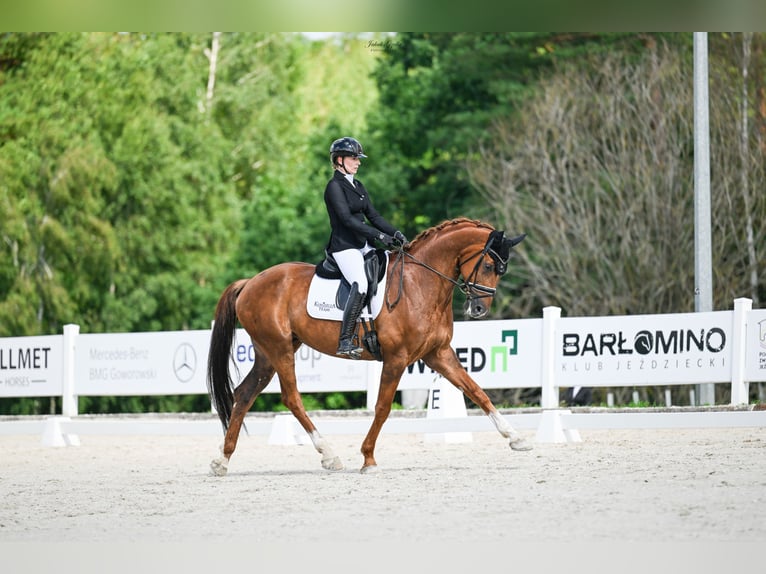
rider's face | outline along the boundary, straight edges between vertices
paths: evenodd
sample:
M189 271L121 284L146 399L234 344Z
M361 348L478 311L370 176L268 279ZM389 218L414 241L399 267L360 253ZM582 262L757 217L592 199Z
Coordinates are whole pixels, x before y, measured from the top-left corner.
M348 156L340 158L339 162L344 169L345 167L345 172L349 174L356 174L361 163L361 159L357 157Z

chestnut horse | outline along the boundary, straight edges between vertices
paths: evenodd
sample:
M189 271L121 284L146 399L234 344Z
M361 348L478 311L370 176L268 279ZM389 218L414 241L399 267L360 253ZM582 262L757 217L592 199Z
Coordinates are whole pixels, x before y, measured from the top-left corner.
M407 366L421 359L457 387L488 415L499 432L514 450L528 450L532 447L503 418L486 394L465 370L451 347L453 328L452 300L456 284L466 296L465 312L471 319L487 315L499 279L506 270L511 248L525 237L509 238L486 223L460 218L444 222L419 234L412 242L394 252L387 270L386 303L375 321L383 360L382 371L373 421L360 448L364 459L361 473L377 470L374 452L376 441L389 414L399 381ZM303 343L327 355L334 355L339 335L340 322L311 318L307 312L307 293L316 268L312 264L291 262L275 265L250 278L236 281L225 289L217 305L209 352L207 385L213 405L220 417L225 433L220 457L210 462L213 475L225 476L245 417L255 400L276 373L280 383L282 401L309 435L325 469L342 470L343 465L325 438L320 435L304 408L294 373L295 352ZM235 389L229 374L230 355L238 319L251 338L255 355L254 366ZM368 349L360 359L374 360Z

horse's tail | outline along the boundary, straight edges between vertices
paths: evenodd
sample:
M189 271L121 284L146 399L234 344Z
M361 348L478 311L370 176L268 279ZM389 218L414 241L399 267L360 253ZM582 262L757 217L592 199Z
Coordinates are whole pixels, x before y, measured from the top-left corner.
M232 344L236 330L237 319L235 306L237 298L248 280L242 279L231 283L224 291L216 307L208 357L207 386L213 408L217 411L225 432L228 428L234 401L234 386L229 373L229 367Z

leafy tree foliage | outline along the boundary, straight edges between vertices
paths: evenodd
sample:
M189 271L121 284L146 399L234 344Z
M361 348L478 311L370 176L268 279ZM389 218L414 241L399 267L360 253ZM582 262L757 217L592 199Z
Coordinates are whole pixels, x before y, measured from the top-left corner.
M317 260L329 233L321 192L330 174L327 151L333 138L361 129L367 104L374 99L374 85L368 74L375 60L360 42L347 38L333 44L317 44L285 34L225 34L220 37L220 58L214 71L209 58L211 34L5 34L0 37L0 238L0 336L60 333L64 323L79 323L83 332L145 331L208 327L220 291L230 279L248 276L272 264L291 259ZM111 411L121 399L81 399L98 410ZM353 71L358 89L349 95L344 77ZM212 77L216 81L211 101L206 90Z
M646 41L639 35L611 34L510 33L407 33L396 36L374 72L380 94L379 112L369 118L375 147L383 167L376 173L375 188L385 189L389 200L397 209L398 225L413 233L444 219L467 214L481 215L487 209L473 191L463 165L492 135L488 128L497 119L515 115L521 104L534 94L533 88L539 79L554 70L554 63L578 59L588 53L612 50L640 51Z
M226 87L222 88L215 112L233 145L236 169L234 180L243 205L241 245L227 274L228 279L249 276L269 266L285 261L319 261L330 232L323 197L324 186L330 177L329 146L333 140L344 135L358 134L364 127L365 112L374 100L375 86L369 75L375 60L359 40L349 37L326 43L301 41L280 36L271 36L254 44L250 36L224 37L223 59ZM228 49L225 43L231 41L235 44ZM265 81L269 90L263 91Z
M197 109L198 87L205 66L195 66L195 39L181 35L55 34L38 37L23 55L23 63L4 72L0 93L0 163L2 196L9 215L3 229L4 278L0 308L2 334L56 333L66 322L78 322L86 331L155 330L204 325L190 313L204 298L202 291L220 272L214 257L227 249L227 230L236 221L232 185L226 181L226 144L216 130L211 130Z

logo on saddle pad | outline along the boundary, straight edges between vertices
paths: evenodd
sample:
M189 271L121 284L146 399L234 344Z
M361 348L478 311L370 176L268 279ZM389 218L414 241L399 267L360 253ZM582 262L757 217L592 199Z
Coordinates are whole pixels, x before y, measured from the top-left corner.
M320 319L341 321L343 317L343 308L336 303L339 299L343 301L343 307L348 296L349 289L348 284L344 279L328 279L315 274L310 284L307 299L307 311L310 317ZM377 284L377 290L370 303L370 311L366 303L360 316L361 319L377 318L383 306L387 275L385 271L385 264L388 256L384 256L382 262L383 272Z

